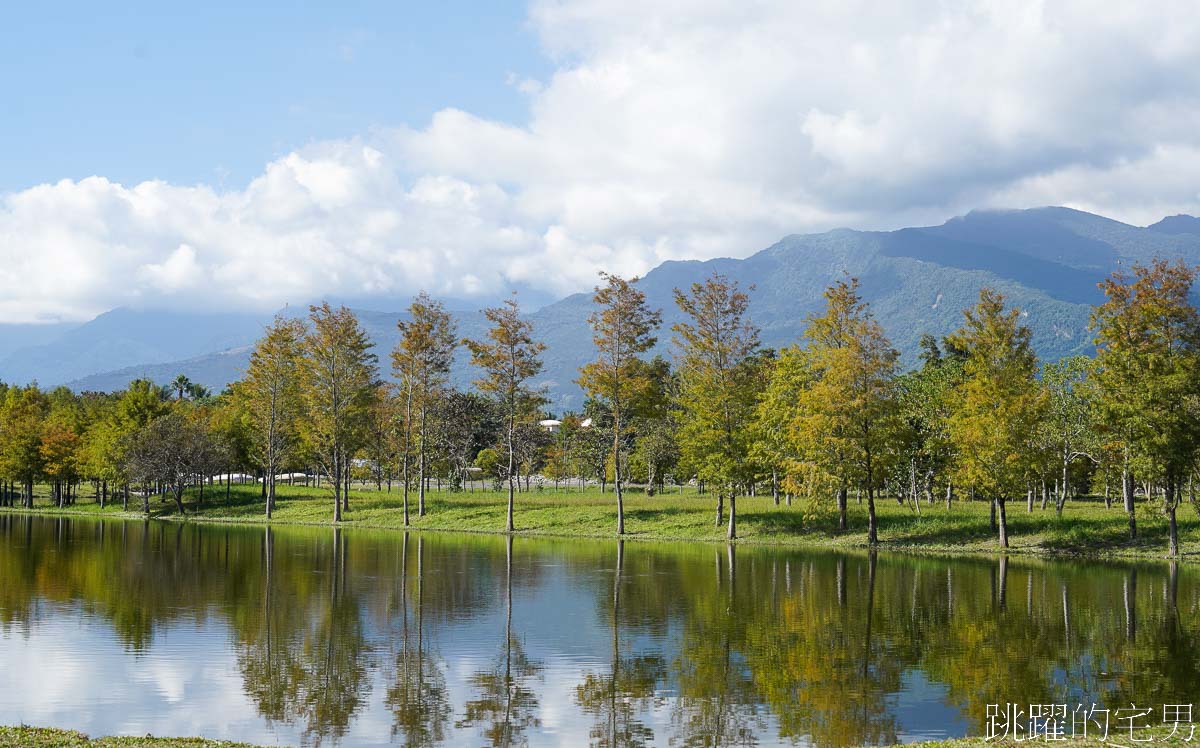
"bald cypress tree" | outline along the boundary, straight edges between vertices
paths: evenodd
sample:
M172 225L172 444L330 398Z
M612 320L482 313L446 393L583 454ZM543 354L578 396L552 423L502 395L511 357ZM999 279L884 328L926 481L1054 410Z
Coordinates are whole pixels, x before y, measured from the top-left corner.
M354 314L344 306L334 310L327 302L310 308L310 328L302 343L301 394L304 409L303 428L309 445L333 484L334 498L334 522L339 522L348 503L345 488L355 449L367 422L372 402L378 391L377 357L370 350L373 345Z
M514 531L514 502L516 457L519 423L523 420L531 420L543 400L540 392L531 386L531 381L542 369L541 353L546 347L534 339L532 325L521 317L518 303L515 296L498 307L485 309L485 316L492 325L485 340L463 340L471 353L472 363L482 371L483 376L474 382L480 391L496 400L503 418L508 498L506 521L506 532Z
M657 340L653 333L661 321L661 312L647 308L644 294L635 287L637 278L628 281L617 276L601 273L604 284L596 288L593 300L597 308L589 317L598 357L580 369L579 385L590 395L602 401L611 413L613 433L612 454L614 469L614 485L618 510L617 533L624 534L623 491L621 477L621 448L626 417L654 387L654 372L639 356L654 346Z
M1160 488L1169 531L1168 552L1172 557L1179 553L1176 514L1186 480L1200 452L1200 315L1189 300L1197 269L1160 260L1148 266L1135 266L1132 276L1118 273L1101 285L1107 301L1095 309L1092 322L1097 344L1096 378L1099 385L1099 405L1104 425L1124 446L1126 457L1123 483L1131 537L1136 536L1132 486L1132 469L1140 469L1148 480Z
M983 288L977 306L965 311L965 324L947 340L955 348L965 354L962 378L952 395L949 433L958 453L957 470L960 482L973 487L997 504L999 544L1003 549L1009 546L1006 507L1007 500L1021 493L1036 472L1038 455L1033 439L1046 408L1045 392L1037 380L1038 362L1031 345L1031 331L1021 323L1019 309L1005 309L1004 298L995 290Z
M679 387L678 400L680 416L679 441L683 460L695 471L698 478L717 492L716 524L721 525L725 497L730 501L727 538L736 539L736 499L739 488L752 480L754 471L749 456L751 446L759 380L757 375L759 331L747 318L749 300L735 282L715 273L704 282L693 284L689 294L675 288L675 301L687 319L673 326L679 362Z
M392 354L393 369L400 380L400 388L405 410L405 435L402 459L404 502L404 520L407 525L409 518L408 506L411 444L414 426L417 446L418 516L424 516L429 424L429 413L447 385L450 368L457 343L455 322L441 303L421 292L409 308L410 320L398 322L401 338Z

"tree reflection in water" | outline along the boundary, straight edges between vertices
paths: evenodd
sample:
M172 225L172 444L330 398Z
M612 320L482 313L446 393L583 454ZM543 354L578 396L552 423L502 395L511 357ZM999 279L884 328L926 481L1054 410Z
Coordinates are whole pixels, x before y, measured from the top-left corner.
M981 733L987 704L996 702L1154 704L1194 702L1200 677L1200 587L1192 568L1175 564L1071 564L1015 558L948 560L904 556L801 553L751 547L521 540L499 537L394 534L309 528L257 528L145 522L109 522L0 513L0 630L8 652L48 645L38 635L49 623L70 623L52 646L90 665L119 709L99 710L95 733L144 704L179 710L181 720L211 719L215 732L231 719L274 727L283 742L515 745L554 738L607 747L664 744L705 746L808 741L820 746L887 744L942 728ZM191 680L180 703L154 702L144 682L128 676L166 640L179 667L229 659L241 684L246 713L204 715L191 703L239 703L210 697L225 681ZM0 719L14 719L44 698L14 673L0 693ZM117 650L99 656L112 638ZM484 668L474 656L489 652Z

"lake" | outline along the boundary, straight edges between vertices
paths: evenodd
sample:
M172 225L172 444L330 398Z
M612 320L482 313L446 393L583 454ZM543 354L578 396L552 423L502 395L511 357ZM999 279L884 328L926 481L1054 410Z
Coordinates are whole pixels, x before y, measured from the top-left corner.
M0 723L66 727L94 734L198 735L273 745L800 745L844 746L984 734L987 704L1010 702L1158 706L1200 701L1200 585L1191 566L1082 564L1025 559L941 559L901 555L835 554L747 546L535 539L492 536L90 520L0 514Z

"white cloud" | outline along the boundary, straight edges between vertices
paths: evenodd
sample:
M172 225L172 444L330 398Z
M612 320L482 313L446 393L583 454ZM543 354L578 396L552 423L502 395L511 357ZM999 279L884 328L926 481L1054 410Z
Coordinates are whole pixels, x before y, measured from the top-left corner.
M272 162L244 189L229 191L152 182L127 187L96 178L42 185L0 197L0 321L85 317L131 300L269 307L326 293L485 293L519 281L559 293L588 287L599 269L642 273L664 259L750 253L786 233L846 225L881 228L938 220L977 206L1073 205L1135 222L1151 222L1165 213L1200 211L1193 175L1200 162L1200 26L1190 2L1098 6L1091 2L1014 0L945 3L793 2L789 0L532 0L529 17L557 70L543 82L509 76L529 100L529 121L518 127L448 107L423 127L374 132L359 139L314 144Z

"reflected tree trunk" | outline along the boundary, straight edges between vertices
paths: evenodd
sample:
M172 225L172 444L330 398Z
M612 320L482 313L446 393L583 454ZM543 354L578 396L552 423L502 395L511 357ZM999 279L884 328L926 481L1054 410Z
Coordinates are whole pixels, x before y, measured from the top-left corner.
M1137 587L1137 568L1131 568L1124 580L1123 591L1126 625L1126 637L1128 641L1132 642L1136 639L1137 621L1136 601Z

